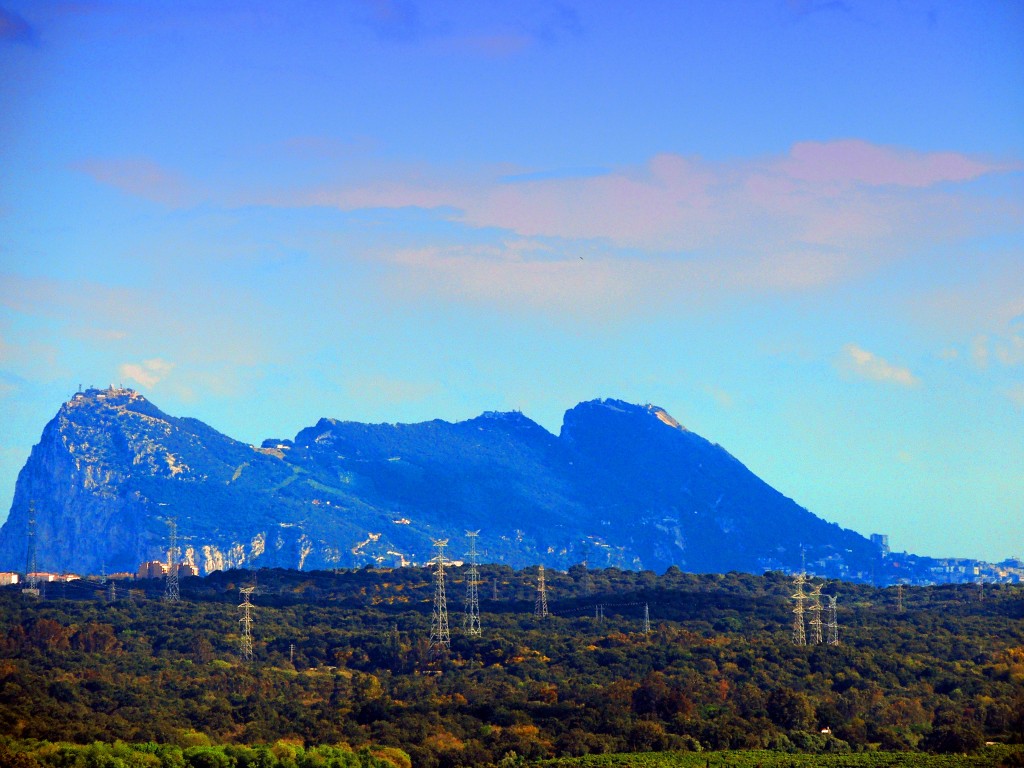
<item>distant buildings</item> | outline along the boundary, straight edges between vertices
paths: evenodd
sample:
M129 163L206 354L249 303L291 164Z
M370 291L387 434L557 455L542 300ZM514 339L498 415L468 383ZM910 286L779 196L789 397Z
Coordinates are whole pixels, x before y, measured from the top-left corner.
M135 578L143 579L150 578L161 578L166 574L167 570L166 564L160 561L149 561L139 565Z
M153 578L163 578L167 573L167 564L161 561L148 561L140 565L136 573L136 578L140 579ZM198 568L190 563L184 562L177 565L178 577L199 576Z

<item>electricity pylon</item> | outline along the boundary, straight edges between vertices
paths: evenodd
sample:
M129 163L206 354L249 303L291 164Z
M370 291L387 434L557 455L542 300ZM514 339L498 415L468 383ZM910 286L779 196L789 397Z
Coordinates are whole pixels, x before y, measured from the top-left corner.
M822 621L821 584L815 584L812 588L810 596L810 603L809 610L811 617L808 623L811 629L811 644L818 645L822 644L823 639L822 634Z
M250 611L254 607L249 598L255 589L255 586L240 588L240 592L244 598L243 602L238 607L243 610L243 615L240 621L242 625L241 650L242 657L244 662L249 663L253 661L253 645L251 632L252 620Z
M465 608L464 628L469 636L480 636L482 632L480 622L479 597L478 593L479 579L477 568L477 562L476 541L479 531L467 531L466 535L470 542L470 549L468 554L470 567L468 575Z
M647 635L651 634L651 630L649 614L649 609L648 602L644 604L643 631Z
M592 583L589 571L589 548L587 543L585 540L582 545L582 549L583 559L582 563L583 569L583 579L582 586L583 594L589 596L592 591Z
M828 602L826 615L827 639L829 645L839 645L836 606L837 596L825 596Z
M178 578L177 559L177 534L176 519L172 517L167 520L169 528L168 566L165 578L165 588L164 601L169 602L176 602L180 599Z
M40 590L38 584L36 553L35 531L36 523L34 501L30 501L27 528L26 573L27 586L22 589L22 594L33 597L40 597Z
M802 646L806 645L806 635L804 619L805 608L804 602L808 598L803 588L807 582L806 575L802 572L794 578L795 592L791 596L795 603L795 607L793 608L794 618L792 634L793 643L798 646Z
M537 596L535 602L535 616L542 618L548 616L548 608L544 566L542 564L538 566L538 573Z
M437 554L433 560L436 564L435 575L435 591L430 642L430 648L433 655L439 656L450 651L450 635L446 599L444 569L444 549L448 542L447 538L442 540L434 540L433 544L437 549Z

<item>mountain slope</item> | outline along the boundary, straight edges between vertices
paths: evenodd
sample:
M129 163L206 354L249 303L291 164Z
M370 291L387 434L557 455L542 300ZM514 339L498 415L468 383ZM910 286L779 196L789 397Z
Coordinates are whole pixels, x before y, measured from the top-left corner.
M166 558L167 518L175 517L185 557L205 571L244 565L316 568L425 562L433 555L432 540L450 538L449 557L460 559L466 530L478 530L481 559L521 566L541 562L560 569L585 559L593 566L664 568L674 564L691 571L759 570L799 566L802 548L821 571L851 578L864 573L878 550L860 535L822 521L764 483L723 449L684 429L662 409L609 400L582 403L569 411L557 438L520 413L489 413L455 424L438 420L417 424L369 424L323 419L288 440L266 440L260 448L235 441L196 420L169 416L133 390L112 389L81 392L60 408L20 474L9 519L0 531L0 568L24 570L29 503L35 504L39 568L62 571L134 570L140 561Z

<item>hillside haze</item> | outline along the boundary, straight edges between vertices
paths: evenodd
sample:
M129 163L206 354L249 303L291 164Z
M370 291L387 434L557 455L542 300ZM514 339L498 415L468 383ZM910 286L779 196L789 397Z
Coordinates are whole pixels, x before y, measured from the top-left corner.
M800 568L802 550L819 572L846 578L863 578L878 550L862 536L821 520L766 484L723 449L686 429L661 408L605 399L581 403L567 412L557 437L520 413L489 412L457 424L438 420L415 424L370 424L324 419L289 439L268 439L259 447L237 441L194 419L169 416L133 389L113 389L78 392L49 422L19 476L10 515L0 532L0 568L24 571L30 502L35 510L37 562L40 569L86 573L134 570L141 561L167 558L167 518L175 517L184 556L204 573L231 567L333 568L424 563L433 555L432 540L450 538L449 556L458 560L467 547L463 532L478 529L480 559L522 567L536 563L563 569L575 563L661 570L673 565L694 573Z

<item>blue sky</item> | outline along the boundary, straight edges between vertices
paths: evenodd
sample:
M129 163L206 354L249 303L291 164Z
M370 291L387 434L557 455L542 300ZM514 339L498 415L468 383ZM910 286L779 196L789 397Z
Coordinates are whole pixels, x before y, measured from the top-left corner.
M816 514L862 533L886 532L896 550L994 560L1024 555L1024 6L1016 1L940 2L475 2L61 2L0 0L0 507L7 512L16 476L46 422L79 386L121 384L137 388L170 414L195 416L239 440L290 437L322 416L378 423L470 418L485 410L519 409L557 434L564 410L596 396L656 403Z

